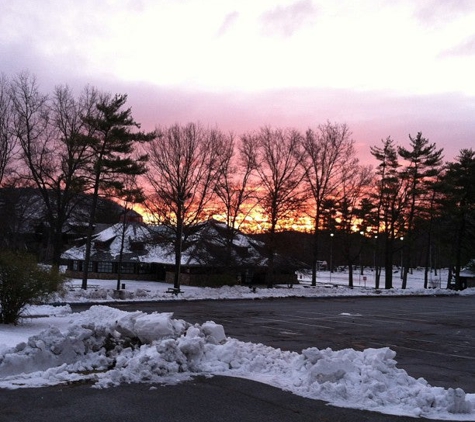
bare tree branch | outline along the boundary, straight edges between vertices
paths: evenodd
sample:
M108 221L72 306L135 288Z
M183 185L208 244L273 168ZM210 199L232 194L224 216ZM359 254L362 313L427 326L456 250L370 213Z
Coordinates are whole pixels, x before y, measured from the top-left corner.
M175 273L174 288L180 290L180 272L182 245L187 233L188 228L204 218L207 206L212 199L225 143L225 137L217 130L205 129L198 124L190 123L182 127L177 124L167 128L157 129L158 135L157 139L146 146L146 152L150 155L149 171L146 177L152 189L147 206L158 222L169 226L174 231L175 259Z
M322 213L325 202L329 200L335 200L338 196L345 173L357 162L355 157L354 142L351 138L351 133L347 125L327 122L326 124L318 126L316 130L308 129L302 143L306 158L303 162L305 177L313 203L313 209L310 214L314 224L314 249L312 271L312 285L316 285L316 278L318 258L318 238L322 223Z
M299 132L291 129L286 130L264 127L257 134L248 135L249 141L255 143L257 149L256 160L256 171L261 187L259 194L260 204L270 219L269 238L268 278L267 282L268 287L272 287L274 283L275 234L281 223L292 218L301 207L305 199L301 187L301 183L304 176L301 165L302 160L301 143L301 136Z

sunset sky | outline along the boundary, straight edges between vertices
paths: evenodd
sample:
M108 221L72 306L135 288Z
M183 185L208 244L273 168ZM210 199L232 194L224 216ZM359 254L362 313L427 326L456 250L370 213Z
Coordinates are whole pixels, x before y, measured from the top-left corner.
M144 129L152 129L156 126L195 121L238 134L264 126L295 127L301 130L329 121L349 124L363 161L369 160L369 146L379 144L381 139L390 136L401 144L407 144L408 134L416 135L418 131L445 150L445 160L452 160L461 148L475 147L475 0L239 0L0 0L0 71L10 77L25 69L35 74L42 89L49 93L55 85L68 84L78 93L87 84L112 93L127 93L134 116Z

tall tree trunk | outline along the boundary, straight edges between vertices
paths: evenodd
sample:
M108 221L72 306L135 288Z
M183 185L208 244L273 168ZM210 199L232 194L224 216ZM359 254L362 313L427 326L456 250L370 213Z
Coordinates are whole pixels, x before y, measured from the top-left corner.
M379 289L380 287L380 281L381 271L382 269L379 263L375 269L375 289Z
M460 278L461 265L462 255L462 251L463 237L465 230L465 215L462 214L462 216L459 228L457 235L456 244L456 252L455 256L456 260L455 265L455 290L462 290L462 284Z
M181 272L182 249L183 245L183 221L181 216L182 210L179 205L179 213L178 211L179 217L177 223L177 229L175 241L175 263L174 284L174 288L176 292L180 292Z
M317 275L318 265L318 227L315 227L315 230L313 236L313 241L312 262L312 277L311 284L312 286L316 286Z
M275 250L275 225L273 222L270 231L269 251L268 260L268 270L266 276L266 283L268 288L273 288L275 280L275 264L274 260Z
M410 245L411 239L406 240L406 244L402 246L402 258L401 262L402 266L401 270L402 278L402 283L401 287L402 289L406 289L410 263L410 257L411 249Z
M92 249L92 239L94 230L96 210L97 209L99 186L99 181L97 180L92 197L92 202L87 231L86 243L86 247L84 261L83 273L82 284L81 289L87 290L88 279L89 271L90 258ZM97 179L100 178L96 175Z
M385 289L390 289L394 286L392 284L393 272L392 274L393 268L393 240L388 236L387 241L386 239L385 258Z
M432 239L431 231L429 230L426 248L425 255L425 260L424 281L424 289L428 289L428 281L429 271L431 271L432 264L431 260L432 254L432 249L431 251L432 245L431 246L432 241L431 237Z
M56 227L53 234L53 250L52 261L52 265L59 268L61 261L61 256L63 245L63 235L62 231L64 226L58 218L56 221Z
M447 279L447 283L446 287L448 290L451 286L451 282L453 274L453 267L451 264L449 267Z
M379 231L375 238L374 247L374 261L375 281L375 289L379 289L380 287L380 283L381 267L379 263L380 262L378 253L379 249L378 247L380 238L379 233Z
M121 282L122 272L123 254L125 242L125 236L127 224L127 207L126 207L123 214L123 220L121 228L121 241L119 255L117 271L117 283L116 290L120 290L120 286Z
M353 262L351 261L349 261L349 267L348 265L349 271L348 278L349 284L349 288L353 288L354 286L354 281L353 266Z

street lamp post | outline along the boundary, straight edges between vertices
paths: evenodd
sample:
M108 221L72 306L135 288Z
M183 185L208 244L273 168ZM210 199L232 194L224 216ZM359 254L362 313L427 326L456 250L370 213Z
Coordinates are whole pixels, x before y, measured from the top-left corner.
M333 266L333 241L334 233L331 233L330 236L330 284L332 280Z
M361 246L360 251L360 257L359 255L360 261L360 274L362 277L364 273L363 266L362 255L365 239L365 233L364 231L360 231L360 235L363 237Z

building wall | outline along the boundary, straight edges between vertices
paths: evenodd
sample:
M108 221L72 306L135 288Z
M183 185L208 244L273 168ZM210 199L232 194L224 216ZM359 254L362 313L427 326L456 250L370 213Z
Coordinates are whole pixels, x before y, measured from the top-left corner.
M143 264L137 263L126 263L130 266L127 271L123 270L121 273L121 279L128 280L136 280L163 281L165 278L165 266L154 264L147 265L144 270ZM117 279L118 275L118 263L114 262L101 262L91 261L88 273L88 278L105 279ZM79 260L68 260L65 264L67 267L66 276L72 278L82 278L83 274L83 266L84 262ZM100 269L101 266L107 270L101 271ZM105 266L104 264L109 264Z
M201 287L217 287L225 285L231 286L243 284L247 285L252 284L265 284L265 272L255 274L251 281L243 282L243 274L234 274L223 272L218 270L214 271L210 270L206 271L202 269L196 269L189 272L185 269L180 275L180 285L187 285ZM275 274L274 279L276 284L298 284L298 280L296 274ZM167 271L165 281L172 284L174 283L174 271ZM262 274L262 278L258 276Z
M121 280L133 280L156 281L162 281L164 280L159 280L156 274L121 274ZM117 279L117 273L108 273L88 272L88 278L91 279L112 280ZM83 276L83 272L76 271L72 271L68 269L65 273L65 277L71 278L82 279Z
M475 277L470 277L465 278L461 278L464 283L465 281L467 289L468 288L472 288L475 287Z
M194 285L192 284L191 283L191 274L182 272L180 275L180 285ZM165 282L167 283L174 284L174 280L175 272L173 271L167 271L165 277Z

